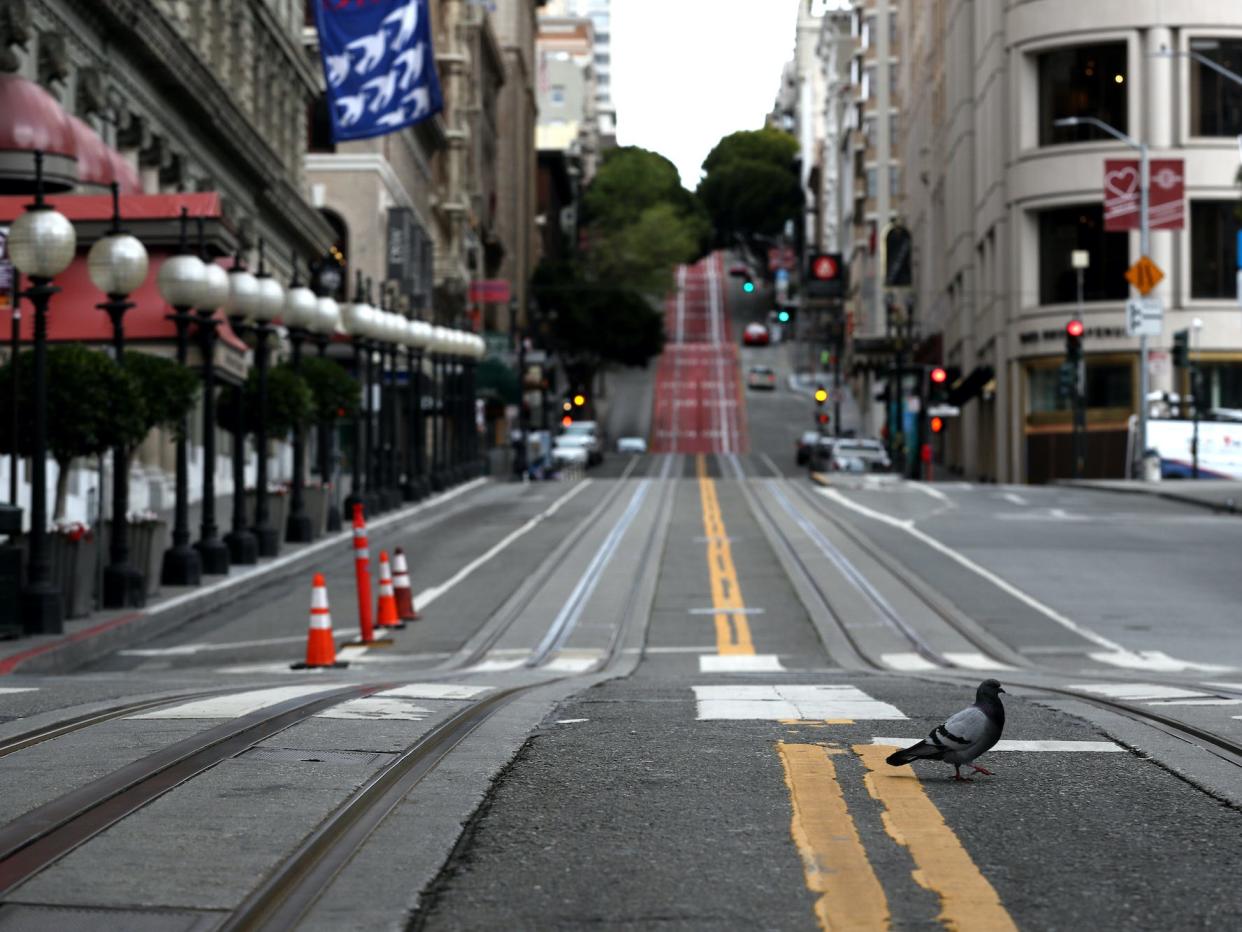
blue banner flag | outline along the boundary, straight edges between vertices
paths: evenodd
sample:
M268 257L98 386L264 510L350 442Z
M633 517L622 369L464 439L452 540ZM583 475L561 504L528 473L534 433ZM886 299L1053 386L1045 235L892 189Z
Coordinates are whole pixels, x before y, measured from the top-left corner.
M428 0L315 0L316 19L334 141L361 139L394 132L429 118L442 110L443 102L432 50Z

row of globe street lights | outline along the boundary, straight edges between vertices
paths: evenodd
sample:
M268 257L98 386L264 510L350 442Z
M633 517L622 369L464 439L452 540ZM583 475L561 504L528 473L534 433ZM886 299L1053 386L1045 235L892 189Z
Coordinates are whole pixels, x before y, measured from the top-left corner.
M267 271L264 245L260 241L258 270L251 274L239 250L229 271L209 259L203 244L201 219L197 254L188 247L188 212L182 208L180 250L163 262L156 277L160 294L173 309L177 362L187 365L192 329L196 329L202 360L203 453L201 538L191 547L188 514L188 414L175 432L175 497L172 545L164 556L160 581L166 585L196 585L204 574L226 574L230 565L252 563L279 550L280 533L269 525L266 403L270 337L281 324L288 332L294 367L300 366L302 343L313 339L323 357L335 337L348 337L354 348L355 375L362 384L362 429L355 418L352 498L375 510L412 500L481 471L474 411L474 367L486 348L479 336L413 319L372 304L360 281L352 302L341 305L327 293L336 290L329 274L319 275L317 291L302 283L296 261L288 290ZM62 593L52 582L47 539L47 316L52 297L60 291L51 281L68 268L77 253L74 225L43 200L42 153L36 153L36 199L10 227L8 246L12 264L30 281L22 296L34 307L33 338L31 517L26 580L21 599L23 621L28 632L57 632L63 629ZM236 334L252 333L258 397L253 430L258 457L253 521L247 520L244 496L246 405L242 391L235 394L232 531L221 540L215 517L215 343L218 338L216 311L223 310ZM92 246L87 259L89 278L108 298L97 306L112 319L114 358L124 360L124 313L135 305L127 298L145 282L150 262L144 244L121 228L118 193L114 184L112 229ZM102 596L105 607L141 606L145 601L144 579L128 562L128 450L114 449L112 523ZM291 508L284 538L291 542L310 541L314 529L303 504L304 436L295 429ZM424 356L431 365L432 465L427 471L422 372ZM404 464L398 464L397 386L403 370L408 401ZM319 424L319 472L326 484L331 471L332 425ZM340 527L339 514L328 527Z

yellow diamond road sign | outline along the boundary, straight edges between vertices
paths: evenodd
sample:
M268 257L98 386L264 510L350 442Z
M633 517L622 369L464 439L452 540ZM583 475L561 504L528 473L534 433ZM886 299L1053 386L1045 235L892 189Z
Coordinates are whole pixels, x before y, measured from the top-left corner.
M1151 292L1165 276L1162 271L1148 256L1142 256L1125 272L1125 277L1129 283L1135 287L1141 295L1145 296Z

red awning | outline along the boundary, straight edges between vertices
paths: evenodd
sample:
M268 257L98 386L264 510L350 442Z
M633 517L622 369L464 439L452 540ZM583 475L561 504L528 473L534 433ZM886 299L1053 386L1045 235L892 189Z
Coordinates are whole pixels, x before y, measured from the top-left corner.
M54 97L37 84L16 74L0 74L0 113L4 113L4 119L0 121L0 150L36 150L73 157L77 155L76 137L68 116Z
M68 269L52 282L62 291L51 298L48 316L48 336L50 341L75 342L111 342L111 324L108 315L96 307L105 297L90 280L87 267L89 244L80 242L78 255ZM175 340L175 327L166 317L173 312L159 292L157 278L160 266L176 249L166 246L148 245L150 264L147 279L129 298L136 305L125 314L124 324L127 341ZM181 208L186 206L189 216L217 220L221 217L219 193L206 193L120 196L120 209L126 228L141 239L143 222L162 221L166 223L179 217ZM56 195L46 199L72 222L106 222L112 217L111 195ZM8 222L24 211L30 200L28 196L0 197L0 223ZM246 346L232 330L223 314L217 312L216 319L222 322L219 332L224 342L243 352ZM31 341L33 332L29 301L22 301L23 316L20 333L23 341ZM217 261L222 267L231 268L230 258ZM9 332L6 320L5 335Z

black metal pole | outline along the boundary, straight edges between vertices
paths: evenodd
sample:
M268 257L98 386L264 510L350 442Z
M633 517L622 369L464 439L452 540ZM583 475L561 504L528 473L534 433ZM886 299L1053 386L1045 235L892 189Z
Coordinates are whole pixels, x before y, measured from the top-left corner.
M10 458L10 480L9 501L14 506L18 506L18 471L20 460L16 440L20 430L18 397L20 384L18 365L18 357L20 350L20 329L21 317L19 284L20 276L17 270L12 270L13 279L11 293L11 340L10 361L11 383L10 435L14 440L13 449Z
M194 545L199 554L203 573L209 575L223 575L228 573L230 566L229 547L220 539L216 516L217 414L215 356L218 334L215 308L198 308L197 313L197 333L202 361L203 406L203 442L202 497L199 541ZM199 259L208 265L211 261L203 241L204 223L198 218Z
M413 399L415 391L415 350L411 347L407 347L405 353L407 376L405 395L406 411L405 410L406 442L403 449L405 479L402 489L403 498L406 502L415 501L419 498L417 482L415 453L416 435L416 419Z
M198 585L201 581L201 562L197 551L189 545L190 536L188 512L188 440L189 420L187 414L182 416L177 426L175 442L175 502L172 547L164 553L161 577L162 584L173 586ZM189 330L195 318L189 307L177 306L170 318L176 327L177 363L184 367L188 362L188 350Z
M109 551L109 564L104 567L102 581L102 605L106 608L140 607L145 604L145 576L129 564L128 510L129 472L129 450L124 444L117 444L113 449L112 502L112 520ZM123 294L108 294L108 301L97 306L109 314L113 329L113 353L118 366L124 366L124 337L123 320L125 312L134 306Z
M423 387L422 372L423 352L420 348L412 350L413 367L411 376L412 386L412 422L414 434L414 464L417 484L420 498L426 497L431 490L427 474L426 441L426 428L422 402L423 398L422 391Z
M31 477L31 518L27 570L27 582L21 596L23 625L28 633L62 633L64 609L60 589L51 583L51 568L46 536L47 513L46 492L47 426L47 372L46 353L48 305L51 297L60 291L48 278L30 277L30 286L24 295L34 307L33 350L33 388L32 409L33 425Z
M431 397L430 412L430 440L431 446L429 462L430 467L429 474L430 486L433 491L441 491L443 487L440 472L440 444L438 419L439 415L440 393L439 378L440 358L438 353L433 352L428 355L431 366L429 389Z
M257 467L253 532L258 545L258 552L261 557L275 557L279 551L279 534L271 525L268 503L267 422L269 353L268 340L272 327L265 320L255 323L256 343L255 354L258 398L255 437Z
M340 530L342 523L341 512L335 498L336 484L334 472L336 433L333 420L326 418L318 424L318 468L324 494L328 497L326 531ZM315 338L320 358L327 359L327 350L332 338L327 334L318 334Z
M353 337L354 376L361 386L361 402L352 420L351 492L345 502L347 514L352 514L354 504L366 504L366 489L365 450L363 440L363 419L368 401L368 389L365 383L364 342L360 337Z
M314 537L313 523L305 511L304 483L305 461L305 427L299 420L293 426L293 476L291 484L290 513L288 517L285 533L285 541L293 543L309 543ZM293 370L300 372L302 361L302 347L307 332L300 327L290 327L289 332ZM296 287L296 274L291 287Z
M362 444L365 451L363 466L363 479L364 499L368 513L374 513L379 510L380 500L377 478L376 433L375 424L374 363L374 345L368 340L363 340L362 344L363 350L363 380L364 388L363 433Z
M232 457L233 491L231 530L224 540L228 549L231 564L250 565L257 563L258 557L257 541L249 529L245 502L246 414L247 405L244 383L237 388L234 403L233 419L234 423ZM229 318L232 330L241 338L246 328L245 319L237 314Z

